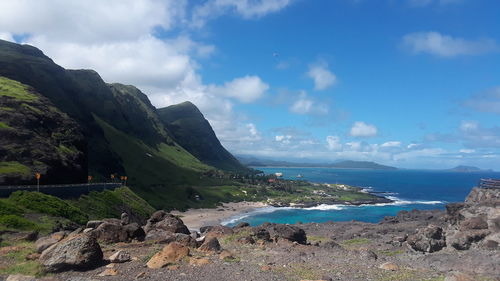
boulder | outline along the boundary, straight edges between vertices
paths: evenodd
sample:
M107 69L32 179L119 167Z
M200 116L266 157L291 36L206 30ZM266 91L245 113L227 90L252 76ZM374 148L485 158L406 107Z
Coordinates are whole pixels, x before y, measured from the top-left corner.
M377 254L374 252L370 250L361 250L359 253L360 257L370 260L377 260L378 258Z
M35 243L36 252L41 253L46 249L60 241L64 238L66 237L66 233L63 231L59 232L58 232L51 234L51 235L39 238Z
M468 250L471 246L474 243L482 241L486 236L490 233L489 230L471 230L467 231L457 231L447 237L449 245L458 250Z
M246 237L242 237L237 240L238 243L245 244L255 244L255 240L250 236L244 236Z
M91 231L92 235L94 235L98 240L110 243L125 242L129 242L134 239L142 241L146 237L144 230L136 223L126 225L122 225L118 219L118 223L114 221L104 222L98 226L95 230Z
M488 229L488 224L486 220L483 216L477 216L479 217L474 217L468 218L464 220L460 223L460 229L463 230L469 230L484 229Z
M461 210L465 208L466 205L463 203L451 203L446 205L446 221L453 225L464 219L463 215L461 214Z
M153 229L146 233L145 240L148 241L153 241L157 243L163 243L167 244L172 242L175 241L175 237L173 233L165 230L157 229Z
M237 229L247 227L251 226L250 225L250 224L246 222L241 222L239 223L233 227L233 229Z
M173 263L177 262L189 255L189 248L186 246L176 242L172 242L166 246L159 252L152 257L147 263L147 267L153 269L157 268L161 268Z
M38 237L38 231L29 231L27 232L16 232L9 235L10 236L9 239L15 241L36 241Z
M122 263L127 262L131 260L131 257L129 253L125 251L121 250L120 250L116 252L109 257L109 261L112 263Z
M42 253L39 260L47 272L57 272L69 270L78 270L91 268L101 264L103 259L103 253L95 237L89 235L83 234L71 238L65 239L51 246Z
M221 247L217 238L215 237L210 237L212 238L207 238L205 241L198 249L199 250L203 252L219 252L221 249Z
M196 248L198 246L197 243L196 239L194 239L189 235L182 233L175 233L174 235L175 241L181 244L192 248Z
M226 226L218 225L216 226L212 226L205 234L206 237L215 237L219 238L224 236L233 234L234 232L232 228Z
M174 233L179 233L190 234L190 230L186 227L181 219L175 216L164 211L157 211L151 216L146 225L144 229L147 233L154 229L159 229L167 231Z
M279 224L275 226L274 227L274 231L275 235L279 238L285 239L292 242L296 242L300 244L305 244L307 243L307 239L306 234L304 230L296 226Z
M440 250L446 246L445 238L443 234L443 228L433 225L429 225L425 228L419 229L416 234L408 236L407 241L408 245L414 250L422 252L432 253Z
M86 228L94 228L94 229L98 227L99 225L103 223L103 221L101 220L90 220L92 221L88 221L86 225Z
M254 230L254 237L258 240L270 241L271 239L271 237L269 231L263 228L258 228Z

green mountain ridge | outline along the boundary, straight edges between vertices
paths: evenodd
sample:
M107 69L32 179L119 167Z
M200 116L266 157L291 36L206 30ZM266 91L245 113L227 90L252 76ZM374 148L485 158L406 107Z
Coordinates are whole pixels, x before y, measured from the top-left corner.
M364 161L344 160L331 163L306 163L283 161L272 160L266 159L260 159L253 157L248 157L239 155L237 157L241 163L250 166L262 167L271 166L278 167L276 166L285 167L323 167L328 168L351 169L364 169L387 170L393 170L397 169L396 167L388 166L380 164L375 162L369 161Z
M196 106L190 102L185 102L180 104L158 109L158 113L161 119L172 134L177 143L178 143L196 157L205 163L220 169L224 170L240 172L248 172L248 168L244 166L230 153L222 146L211 126Z
M70 147L88 164L75 176L69 176L59 182L42 174L43 183L69 183L84 182L88 174L93 176L95 181L107 181L112 173L120 175L127 175L132 190L145 199L156 208L185 208L189 206L188 198L192 195L187 189L194 186L215 185L214 179L202 178L205 173L215 170L208 162L204 163L191 154L189 148L184 148L175 141L174 135L169 132L170 123L165 124L145 94L135 87L116 83L106 84L96 71L90 70L67 70L57 65L41 51L31 46L12 43L0 39L0 76L17 81L32 88L49 102L52 107L59 110L81 130L86 145ZM234 165L239 164L238 169L242 166L235 159L228 164L220 163L219 167L223 167L229 170ZM3 109L1 122L14 114ZM198 120L200 114L192 116L183 116L183 119ZM225 159L230 160L232 156L226 150ZM32 171L23 170L27 179ZM213 132L207 121L204 128ZM4 152L0 156L0 161L6 161ZM181 131L189 136L189 132L181 127ZM216 146L220 144L214 134ZM210 143L206 143L207 147L212 147ZM14 182L11 178L10 183L26 183ZM0 128L5 126L0 123Z

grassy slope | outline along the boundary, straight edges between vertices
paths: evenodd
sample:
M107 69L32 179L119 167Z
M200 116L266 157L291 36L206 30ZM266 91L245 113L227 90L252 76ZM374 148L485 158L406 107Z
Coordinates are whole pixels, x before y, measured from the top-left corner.
M152 148L136 138L122 132L114 128L102 120L96 117L97 121L103 130L107 139L115 153L121 157L126 173L130 180L129 184L133 187L134 191L156 208L160 209L163 208L169 209L174 208L181 209L185 209L188 205L186 201L187 195L185 186L200 185L203 183L200 179L201 172L209 170L210 167L202 163L177 145L170 146L162 143L156 148Z
M37 192L18 191L14 193L8 198L0 199L0 230L36 230L46 233L50 232L57 223L68 224L74 223L83 225L90 219L115 218L119 218L122 212L127 211L133 217L145 220L156 210L127 187L123 187L113 190L108 190L101 192L91 192L90 194L81 196L78 200L63 200L53 196Z

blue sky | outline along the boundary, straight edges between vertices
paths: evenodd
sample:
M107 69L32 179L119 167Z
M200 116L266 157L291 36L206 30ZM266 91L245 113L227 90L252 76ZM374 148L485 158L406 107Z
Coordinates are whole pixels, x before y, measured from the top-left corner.
M65 68L95 68L106 81L138 85L158 108L187 100L198 105L212 125L225 147L233 153L266 158L304 161L367 160L407 168L446 168L458 165L472 165L500 170L500 24L500 1L473 0L295 0L117 1L92 1L87 5L72 1L34 1L3 1L0 5L0 38L36 45Z

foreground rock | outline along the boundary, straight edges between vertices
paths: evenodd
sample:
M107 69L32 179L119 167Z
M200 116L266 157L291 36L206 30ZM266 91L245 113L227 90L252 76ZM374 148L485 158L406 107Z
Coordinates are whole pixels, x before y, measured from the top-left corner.
M172 242L166 246L159 252L152 257L147 263L147 267L150 268L155 269L164 267L168 265L179 261L185 257L189 255L190 251L188 247L177 242Z
M407 238L407 242L409 246L413 249L417 251L430 253L435 252L440 250L446 246L445 238L443 234L443 229L440 227L434 225L430 225L425 228L418 230L416 234L411 235Z
M38 239L35 243L35 247L38 253L41 253L48 248L53 245L65 238L67 236L66 232L62 231L60 232L56 232L48 236L42 237Z
M181 219L175 216L164 211L156 211L147 222L146 226L144 228L145 232L148 233L153 230L162 230L167 232L176 233L190 234L190 230L186 227Z
M144 231L137 223L133 223L125 225L122 225L120 220L110 220L102 223L98 225L98 227L90 232L94 236L100 241L110 243L125 242L129 242L133 240L143 241L146 235Z
M288 225L284 225L278 224L280 225L275 225L273 229L274 229L275 236L279 238L285 239L292 242L296 242L300 244L306 244L307 242L307 238L306 234L304 230L296 226Z
M45 250L41 255L39 260L47 272L57 272L69 270L79 270L92 268L101 264L103 260L103 254L99 245L95 237L83 234L81 235L62 240Z

